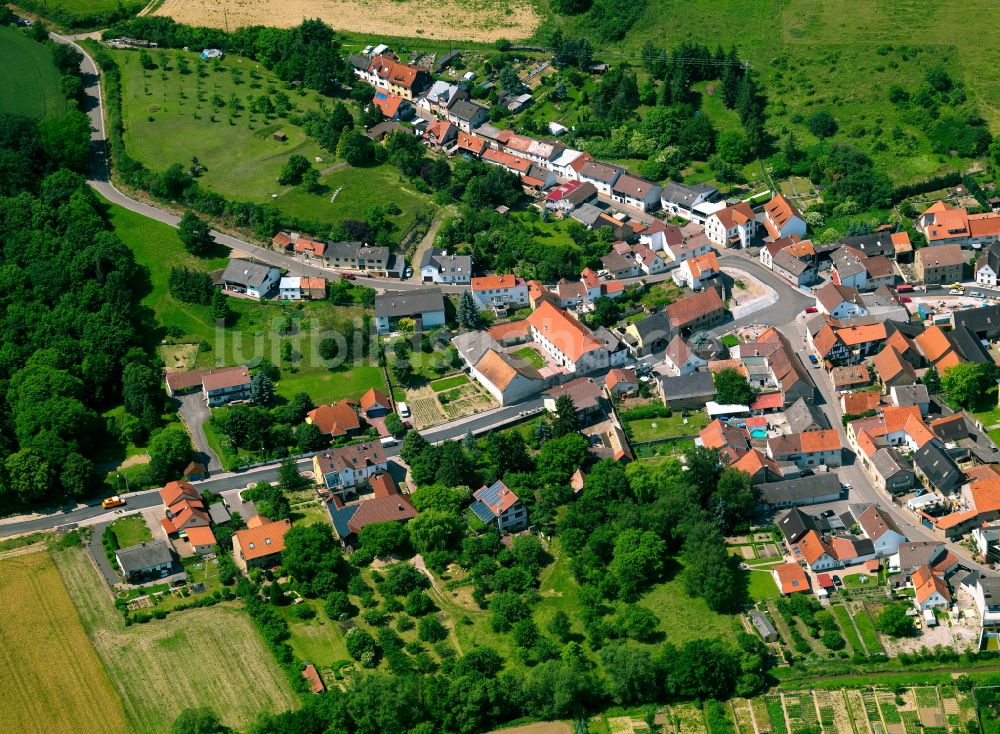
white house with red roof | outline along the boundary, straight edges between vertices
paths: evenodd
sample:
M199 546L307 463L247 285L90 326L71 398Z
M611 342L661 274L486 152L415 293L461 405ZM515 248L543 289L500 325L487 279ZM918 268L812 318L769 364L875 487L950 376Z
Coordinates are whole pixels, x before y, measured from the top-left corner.
M511 306L518 308L528 305L528 284L524 279L511 274L476 277L471 278L471 291L478 307L482 309L489 309L506 308Z
M610 396L615 397L620 397L638 391L639 385L635 372L629 369L614 368L610 370L606 376L604 384L605 388Z
M711 242L724 247L747 248L757 232L757 223L752 210L746 202L741 202L710 214L705 221L705 234Z
M672 278L677 285L683 287L688 287L695 291L702 290L702 281L718 274L721 271L715 251L710 252L685 260L671 274Z
M590 330L570 314L547 301L542 301L536 309L526 318L532 337L550 356L556 364L571 372L579 372L583 373L608 368L610 364L610 353L600 340L596 338Z
M414 111L412 105L404 98L396 94L382 90L376 90L372 102L380 111L386 119L395 121L406 120L413 116Z
M764 206L764 225L770 236L774 239L778 239L791 236L804 237L807 229L807 224L801 212L782 194L778 193Z

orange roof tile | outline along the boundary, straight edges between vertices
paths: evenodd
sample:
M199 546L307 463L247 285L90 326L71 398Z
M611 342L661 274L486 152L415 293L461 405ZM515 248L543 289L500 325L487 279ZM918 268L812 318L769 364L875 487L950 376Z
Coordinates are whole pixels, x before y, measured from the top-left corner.
M755 219L754 215L749 205L745 201L740 203L727 207L714 213L713 216L717 217L725 228L728 229L738 225L743 225Z
M187 540L193 546L200 546L213 545L217 542L213 532L209 526L202 527L191 527L186 530Z
M810 587L808 579L804 570L798 563L786 563L773 568L772 572L775 577L782 594L789 594L799 592L806 592L810 591Z
M879 393L872 391L867 391L863 392L854 392L848 393L842 396L842 400L845 414L850 415L859 415L868 411L876 409L879 405L881 399Z
M387 397L382 391L371 388L361 396L359 403L362 409L366 412L377 405L386 407L387 409L391 407Z
M696 278L700 278L702 274L719 272L719 264L715 251L711 251L702 255L691 258L686 261L691 272L692 277Z
M920 417L911 415L907 420L904 426L904 431L917 446L921 447L935 438L934 434L927 426Z
M886 329L884 321L873 324L857 326L853 325L848 327L844 327L837 330L837 335L846 345L850 347L886 339Z
M577 320L561 309L544 300L527 318L528 322L570 360L576 362L585 354L604 347L590 331Z
M887 382L893 379L902 373L906 373L915 381L917 376L911 365L902 359L899 352L894 347L886 347L873 358L873 366L883 382Z
M346 435L349 431L360 429L360 421L355 406L344 400L334 404L320 406L308 412L306 418L306 422L312 423L324 434L335 436Z
M915 341L926 358L928 360L933 363L942 358L946 353L952 349L952 346L943 330L938 325L932 325L915 337Z
M525 280L512 274L499 274L501 275L481 276L471 278L471 287L473 291L477 291L503 289L507 289L525 285Z
M916 568L911 577L915 592L915 597L918 603L922 604L936 592L946 599L949 603L951 600L951 594L945 582L939 577L927 566L925 565Z
M780 228L787 224L793 216L801 218L801 214L797 208L785 197L778 192L765 206L765 225L772 237L780 237Z
M822 555L826 554L832 556L831 550L815 530L810 530L800 539L797 545L807 563L811 565L819 559Z
M978 514L982 514L1000 511L1000 478L981 480L974 482L969 485L969 490L971 494L974 507Z
M288 519L274 522L264 522L251 527L249 521L247 529L237 531L234 536L239 539L239 543L244 559L250 560L271 555L283 551L285 546L284 539L285 535L292 526Z

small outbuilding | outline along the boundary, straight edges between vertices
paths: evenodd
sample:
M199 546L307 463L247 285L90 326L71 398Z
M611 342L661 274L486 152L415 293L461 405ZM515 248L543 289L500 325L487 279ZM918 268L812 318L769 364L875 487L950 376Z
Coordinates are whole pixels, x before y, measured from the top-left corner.
M276 131L273 135L274 140L278 141L283 142L287 141L287 134L283 131Z

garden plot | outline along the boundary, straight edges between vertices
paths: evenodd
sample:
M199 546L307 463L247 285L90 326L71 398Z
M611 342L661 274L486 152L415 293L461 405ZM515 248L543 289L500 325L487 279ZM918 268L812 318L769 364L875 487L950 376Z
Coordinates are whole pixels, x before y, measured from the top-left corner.
M679 734L707 734L707 729L704 718L703 712L699 705L693 703L671 706L672 717L675 727L673 731Z
M732 699L730 702L733 718L736 724L737 734L754 734L755 730L753 720L752 710L750 701L743 699Z
M750 707L756 730L761 734L765 734L773 730L768 713L767 705L763 697L756 697L750 701Z
M484 411L499 406L490 394L477 383L466 382L445 390L435 391L433 383L420 388L406 391L406 401L413 413L412 422L417 430Z

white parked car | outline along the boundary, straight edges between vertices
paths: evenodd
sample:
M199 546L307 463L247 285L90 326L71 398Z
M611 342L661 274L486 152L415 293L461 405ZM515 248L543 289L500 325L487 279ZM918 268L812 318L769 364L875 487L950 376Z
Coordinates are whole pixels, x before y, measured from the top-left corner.
M400 402L396 405L398 415L402 418L408 418L411 414L410 410L405 402Z
M956 295L960 296L964 294L964 291L960 289L952 289L948 291L950 295Z

